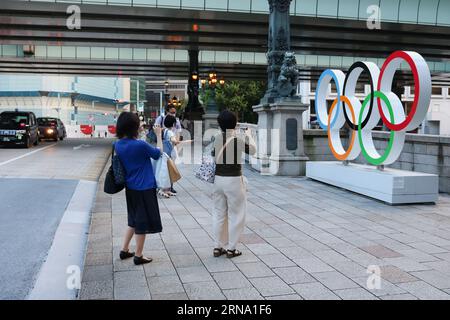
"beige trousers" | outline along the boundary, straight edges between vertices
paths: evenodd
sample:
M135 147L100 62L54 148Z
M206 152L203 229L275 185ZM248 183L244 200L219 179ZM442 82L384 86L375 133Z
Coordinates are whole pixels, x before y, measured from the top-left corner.
M213 230L215 245L216 248L225 248L229 250L234 250L245 227L245 221L247 200L246 193L246 183L243 176L226 177L224 176L216 176L215 178L213 196L214 207L213 214Z

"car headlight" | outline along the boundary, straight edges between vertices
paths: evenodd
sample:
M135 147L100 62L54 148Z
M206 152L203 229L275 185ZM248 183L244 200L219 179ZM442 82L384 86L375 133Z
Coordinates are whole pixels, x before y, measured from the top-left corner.
M47 129L47 133L51 134L52 133L54 132L53 129Z

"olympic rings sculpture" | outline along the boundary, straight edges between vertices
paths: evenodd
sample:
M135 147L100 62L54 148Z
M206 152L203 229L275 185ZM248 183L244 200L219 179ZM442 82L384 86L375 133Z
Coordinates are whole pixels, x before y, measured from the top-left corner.
M342 161L356 159L362 151L364 158L372 165L386 165L391 164L397 160L403 148L406 132L416 129L423 121L429 108L431 93L431 77L428 65L422 56L416 52L406 51L395 51L385 61L381 69L373 62L355 62L349 69L346 75L340 70L327 69L321 75L318 81L315 97L315 108L318 121L322 129L328 131L328 144L335 158ZM415 94L409 115L405 115L402 103L398 96L391 91L394 74L400 67L402 61L407 62L413 74ZM372 131L381 120L390 131L390 135L387 147L381 156L376 149L372 137ZM364 71L369 77L370 92L362 102L355 97L356 86L359 78ZM336 86L337 96L328 112L326 97L329 85L332 80ZM347 150L344 149L340 135L340 130L346 123L352 130Z

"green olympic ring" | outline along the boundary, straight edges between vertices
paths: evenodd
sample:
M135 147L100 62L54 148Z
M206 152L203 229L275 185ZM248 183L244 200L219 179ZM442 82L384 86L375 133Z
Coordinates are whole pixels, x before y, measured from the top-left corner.
M374 158L369 155L364 146L362 136L362 129L361 127L363 111L370 100L373 93L370 93L364 100L362 104L358 119L358 138L362 153L365 159L371 164L376 165L380 165L386 160L388 156L391 151L393 144L395 135L395 131L391 131L389 139L387 148L382 156L378 158ZM389 112L391 124L395 122L392 106L387 96L383 92L379 91L374 91L373 95L378 98L381 98L387 106Z

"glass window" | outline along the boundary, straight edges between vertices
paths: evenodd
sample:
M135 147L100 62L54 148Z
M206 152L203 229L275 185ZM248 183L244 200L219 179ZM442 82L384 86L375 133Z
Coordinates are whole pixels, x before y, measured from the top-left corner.
M331 56L330 59L330 66L337 67L341 67L342 61L342 57L336 56Z
M218 63L228 63L228 52L226 51L216 51L215 58L215 62Z
M187 62L189 60L188 55L188 51L186 50L175 50L175 61Z
M77 47L77 58L85 59L89 59L91 58L90 53L90 47Z
M358 0L339 0L338 15L339 17L349 19L357 19L358 17Z
M229 52L229 63L237 63L241 62L241 53L239 52Z
M442 95L442 87L432 87L432 95Z
M267 64L267 60L266 55L265 53L255 53L255 64Z
M243 52L242 55L242 63L250 64L254 64L254 53L248 52Z
M91 47L91 59L99 59L104 60L105 58L105 48L103 47Z
M317 63L318 61L318 66L329 67L330 65L330 57L328 56L318 56L318 58Z
M115 5L131 5L132 0L108 0L108 4Z
M161 59L161 53L160 49L147 49L147 60L152 61L160 61Z
M306 65L313 66L317 66L318 62L318 56L314 55L306 55L305 62Z
M146 49L142 48L134 48L133 51L133 60L146 60Z
M111 48L107 47L106 49L105 47L105 57L106 59L117 60L119 59L119 49L117 48Z
M201 62L214 62L215 60L215 56L214 51L200 51L200 58Z
M336 0L317 0L317 16L328 17L336 17L337 15L338 1Z
M442 25L450 25L450 0L441 0L439 4L437 20L437 24Z
M380 11L381 20L384 21L389 21L393 22L398 20L398 16L399 2L401 0L382 0L380 1L380 5L381 13Z
M183 8L190 9L198 9L203 10L204 8L204 4L205 4L204 0L181 0L182 6Z
M250 12L250 0L229 0L229 11L248 12Z
M354 58L352 57L343 57L342 60L342 67L349 67L353 64L354 60Z
M180 8L180 0L158 0L157 5L159 7L165 8L163 7L170 8Z
M251 11L257 13L269 13L269 6L267 1L256 0L252 0L251 3ZM291 9L294 5L291 4Z
M62 49L62 58L65 59L74 59L76 56L76 47L72 46L63 46Z
M47 46L35 46L35 57L45 57L43 58L47 57Z
M132 48L119 48L119 60L132 60L133 58L133 52Z
M227 1L221 0L205 0L205 5L206 9L214 10L227 11Z
M359 10L359 14L358 19L361 20L365 20L369 17L372 16L373 12L372 9L369 10L370 7L375 5L378 6L379 6L379 0L359 0ZM383 17L384 12L382 11L381 10L380 16ZM391 1L393 0L389 0Z
M410 0L406 1L404 0L400 2L399 21L400 22L413 23L417 23L418 11L417 13L419 2L419 0Z
M295 13L296 15L300 15L315 16L316 14L317 2L316 0L312 0L310 1L300 1L300 2L296 4Z
M60 46L48 46L47 49L47 57L50 58L61 58L61 51L62 51Z
M435 71L439 71L444 72L446 71L445 66L446 68L445 62L435 62Z
M439 2L439 0L428 0L426 1L421 1L420 4L419 10L418 23L423 24L435 24L436 22L437 7Z
M145 6L156 7L157 0L133 0L133 5L136 6ZM127 0L123 0L121 1L125 1Z
M295 55L296 59L298 65L305 65L305 56L303 55L297 54Z
M173 49L161 49L161 61L174 61L175 59L175 50Z
M2 48L3 48L2 53L3 51L3 56L12 56L17 57L17 51L18 53L17 45L3 45Z

